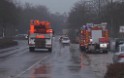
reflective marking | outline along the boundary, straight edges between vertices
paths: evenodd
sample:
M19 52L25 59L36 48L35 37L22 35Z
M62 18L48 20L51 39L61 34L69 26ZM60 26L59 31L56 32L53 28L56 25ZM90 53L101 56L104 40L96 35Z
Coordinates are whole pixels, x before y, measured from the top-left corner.
M14 78L19 77L27 71L32 69L33 67L37 65L44 60L50 56L49 54L48 56L47 56L42 59L38 61L27 69L16 76L14 76L16 77Z
M83 55L81 53L80 58L81 61L80 62L81 68L83 68L83 64L84 66L83 61Z

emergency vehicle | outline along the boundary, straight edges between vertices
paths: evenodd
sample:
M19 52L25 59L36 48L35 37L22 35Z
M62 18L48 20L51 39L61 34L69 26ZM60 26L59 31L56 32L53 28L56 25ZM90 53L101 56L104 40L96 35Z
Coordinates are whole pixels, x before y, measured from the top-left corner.
M80 49L87 52L100 52L107 53L108 52L109 44L109 37L107 28L104 26L102 26L99 24L95 25L94 25L90 27L87 27L85 26L80 29L80 43L79 41L80 45Z
M52 46L53 40L52 35L53 37L53 29L51 27L50 22L46 21L32 20L31 19L30 25L29 34L27 35L29 35L28 39L29 49L30 52L35 51L36 48L45 49L49 49L47 50L51 52L52 50Z

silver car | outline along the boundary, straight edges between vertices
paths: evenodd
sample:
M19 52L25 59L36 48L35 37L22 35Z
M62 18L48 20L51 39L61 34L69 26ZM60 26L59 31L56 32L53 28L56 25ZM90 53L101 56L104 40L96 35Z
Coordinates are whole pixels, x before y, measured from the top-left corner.
M113 56L113 62L116 63L124 63L124 44L120 44L122 45L119 45L119 49L118 50Z
M70 44L70 40L69 37L63 37L61 42L64 44Z

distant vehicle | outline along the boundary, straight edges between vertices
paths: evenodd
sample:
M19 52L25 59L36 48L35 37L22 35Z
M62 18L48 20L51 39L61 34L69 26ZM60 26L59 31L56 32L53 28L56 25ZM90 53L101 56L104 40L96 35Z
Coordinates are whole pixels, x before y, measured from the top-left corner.
M28 38L28 34L19 34L14 37L17 39L27 39Z
M59 42L61 42L63 37L61 35L59 38Z
M115 50L118 51L119 49L119 45L124 44L124 39L122 38L118 38L116 39L115 40Z
M109 40L108 29L100 26L101 25L95 26L95 25L92 27L87 27L85 26L80 29L80 43L79 41L80 45L80 49L83 51L88 52L96 52L107 53L108 51L109 44Z
M114 52L113 58L113 62L116 63L124 63L124 44L120 44L122 45L119 45L119 48L117 52L115 54Z
M62 37L61 42L61 43L66 44L70 44L70 41L69 37Z
M25 38L28 39L28 34L25 34Z
M50 22L46 21L32 20L30 24L29 38L28 36L29 40L28 38L29 45L29 49L31 52L36 50L34 49L36 48L43 49L47 49L51 52L52 52L52 48L53 36L53 31L51 27Z

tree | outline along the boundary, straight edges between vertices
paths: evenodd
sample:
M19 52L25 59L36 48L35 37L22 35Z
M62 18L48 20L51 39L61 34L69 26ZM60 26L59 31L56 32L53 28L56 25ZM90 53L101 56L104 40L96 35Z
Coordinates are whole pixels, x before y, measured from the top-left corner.
M77 29L76 28L78 29L83 25L89 22L96 23L107 22L108 24L108 28L111 32L111 36L115 37L119 37L116 35L120 35L118 34L119 32L119 26L124 25L124 10L123 12L124 8L124 2L113 2L113 0L94 0L90 1L81 1L77 2L70 12L69 15L68 22L68 26L69 30L71 27L72 29L72 31L74 31L73 29Z
M96 15L91 11L93 11L91 7L91 4L88 2L82 1L80 1L76 3L75 6L74 6L69 14L68 23L69 23L69 27L76 29L74 28L80 28L80 27L88 22L91 22L95 19L92 17Z
M22 8L24 9L20 8L20 17L21 15L20 19L20 23L18 27L19 31L19 33L27 33L29 28L30 20L34 20L37 19L43 21L41 20L45 21L43 20L51 22L52 26L51 24L52 28L56 31L54 32L61 32L62 28L64 24L64 20L66 20L66 16L65 18L64 14L56 13L52 14L54 13L50 13L48 8L42 5L34 6L32 6L28 3L26 3L24 8Z
M10 1L4 0L0 0L0 23L1 31L4 31L0 33L2 34L3 32L4 34L3 33L3 37L4 35L5 34L5 35L12 34L15 32L8 33L10 32L6 32L11 28L12 28L11 31L15 31L14 30L11 26L15 26L13 25L17 24L17 17L18 19L17 14L17 9L15 5Z
M41 20L45 20L49 21L50 17L50 15L49 17L50 13L47 7L41 5L39 6L35 6L35 7L30 5L29 3L26 3L24 8L20 7L20 17L21 15L20 20L20 24L18 25L19 33L27 33L29 28L30 20L35 20L36 19Z
M50 17L52 25L56 33L57 34L61 34L62 33L62 29L66 26L67 17L66 14L54 13L56 14L51 14Z
M123 3L117 2L111 2L113 3L108 3L105 7L104 5L104 10L101 12L103 13L102 16L103 20L108 22L109 26L110 27L108 27L110 31L111 29L111 33L113 37L119 37L119 26L124 25L124 10L123 12L124 8L124 3L122 2Z

